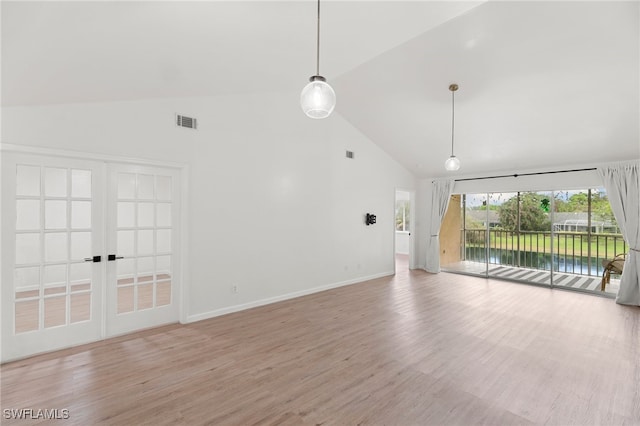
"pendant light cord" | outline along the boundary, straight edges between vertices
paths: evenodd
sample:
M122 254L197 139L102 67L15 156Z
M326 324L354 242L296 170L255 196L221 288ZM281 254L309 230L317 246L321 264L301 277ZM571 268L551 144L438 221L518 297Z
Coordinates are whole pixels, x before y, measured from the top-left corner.
M454 155L454 130L455 110L455 91L452 91L452 132L451 130L452 135L451 154L452 158Z
M317 3L317 66L316 75L320 76L319 69L319 61L320 53L319 55L320 43L320 0L318 0Z

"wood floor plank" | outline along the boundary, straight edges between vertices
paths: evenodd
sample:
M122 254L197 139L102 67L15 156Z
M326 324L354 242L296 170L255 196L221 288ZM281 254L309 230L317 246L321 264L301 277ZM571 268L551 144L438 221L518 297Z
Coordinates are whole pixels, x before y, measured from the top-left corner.
M401 263L395 275L186 325L171 325L1 365L1 404L3 409L69 409L70 419L53 421L1 419L3 424L128 425L343 425L347 424L442 425L544 425L640 425L640 308L617 305L610 299L501 281L442 273L437 275L407 270Z

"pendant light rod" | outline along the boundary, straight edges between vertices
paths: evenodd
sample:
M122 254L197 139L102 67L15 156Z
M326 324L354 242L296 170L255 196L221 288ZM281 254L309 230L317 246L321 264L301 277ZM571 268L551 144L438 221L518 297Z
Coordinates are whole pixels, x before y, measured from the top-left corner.
M445 169L449 171L457 171L460 167L460 161L454 154L454 145L455 111L455 92L459 88L457 84L453 83L454 84L450 84L449 89L452 93L452 109L451 132L451 155L445 162Z
M317 3L317 64L316 75L320 75L319 71L320 45L320 0L318 0Z
M452 134L451 141L451 156L454 156L454 132L455 110L455 93L458 89L458 85L456 84L450 84L449 89L452 93L452 125L451 136Z

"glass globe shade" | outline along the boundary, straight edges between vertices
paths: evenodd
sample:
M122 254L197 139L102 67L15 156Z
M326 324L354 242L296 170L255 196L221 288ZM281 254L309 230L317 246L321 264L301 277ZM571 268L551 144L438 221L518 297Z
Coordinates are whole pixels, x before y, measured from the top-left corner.
M459 169L460 167L460 160L456 157L452 155L452 156L448 158L445 162L445 169L449 171L455 171Z
M312 81L305 86L301 93L300 101L302 109L307 116L314 119L320 119L328 117L334 109L336 102L336 96L334 91L328 83L319 79L314 79L315 75Z

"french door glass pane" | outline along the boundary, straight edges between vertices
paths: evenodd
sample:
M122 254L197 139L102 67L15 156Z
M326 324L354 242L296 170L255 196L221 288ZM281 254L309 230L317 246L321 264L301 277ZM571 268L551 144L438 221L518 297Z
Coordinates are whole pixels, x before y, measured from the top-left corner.
M91 227L92 205L91 194L92 174L90 170L17 164L16 169L16 232L16 267L14 271L15 313L15 332L20 333L67 325L73 322L81 322L91 318L91 268L83 259L92 256L92 234ZM81 233L68 228L84 230Z
M41 259L40 255L41 251L40 245L41 237L40 233L22 233L20 234L16 234L16 257L15 262L17 265L34 263L39 263Z
M16 211L17 215L16 230L38 230L40 227L40 200L16 200Z
M45 181L44 179L45 187L45 196L50 197L67 197L67 169L55 168L45 168Z
M43 275L43 283L45 287L53 285L66 285L67 279L67 264L58 264L56 265L45 265L43 268L44 277Z
M40 267L28 267L24 268L16 268L14 272L14 284L16 291L22 291L35 289L39 289L40 277Z
M131 202L117 202L117 226L120 228L127 228L135 226L135 203Z
M21 165L17 165L16 170L16 196L40 196L40 166Z
M138 174L138 185L137 198L140 200L147 200L154 199L154 175L148 175Z
M63 200L45 200L45 229L51 230L58 229L66 229L67 225L67 201Z
M172 177L150 174L122 173L118 174L117 201L117 243L118 255L125 257L118 260L116 269L117 281L117 302L116 313L121 314L145 310L171 304L172 202Z
M91 201L71 201L71 229L87 229L91 228Z
M91 171L87 170L81 170L73 169L71 172L71 196L75 198L92 198L91 190L92 180Z

